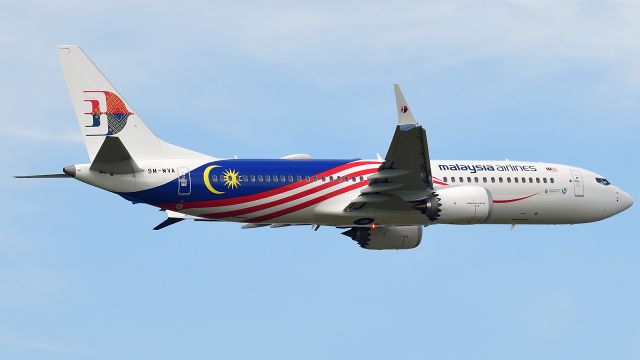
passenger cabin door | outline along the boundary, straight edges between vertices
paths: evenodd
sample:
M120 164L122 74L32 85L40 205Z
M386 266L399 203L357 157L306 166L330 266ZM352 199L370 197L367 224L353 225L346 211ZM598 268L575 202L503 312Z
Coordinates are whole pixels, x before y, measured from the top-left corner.
M178 170L178 196L189 196L191 191L191 182L189 168L179 167Z
M572 170L570 171L571 173L572 181L574 185L574 193L576 197L583 197L584 195L584 187L583 180L582 176L580 172L576 170Z

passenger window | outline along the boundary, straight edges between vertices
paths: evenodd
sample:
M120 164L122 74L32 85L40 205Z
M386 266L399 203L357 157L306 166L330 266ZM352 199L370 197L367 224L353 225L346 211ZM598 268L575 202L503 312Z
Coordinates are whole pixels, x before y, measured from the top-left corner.
M478 183L479 182L479 178L477 177L474 178L475 183Z
M487 183L487 178L485 177L483 177L483 183Z
M464 180L464 178L463 177L459 177L459 181L462 183Z
M449 179L445 176L444 178L443 176L443 182L445 182L445 184L448 180Z
M217 182L218 180L217 176L215 175L213 175L212 178L213 182Z
M529 183L533 183L533 178L531 177L529 177Z
M471 183L471 177L467 177L467 182Z
M543 178L543 183L547 183L547 178Z
M329 176L329 181L332 182L333 182L334 178L333 180L333 176Z
M314 177L314 181L318 181L318 176L314 176L313 179Z
M454 183L455 183L456 180L455 177L451 177L451 182Z
M322 181L325 182L326 181L326 177L324 176L322 176Z
M351 182L356 182L356 177L354 176L352 176L351 180L353 181Z
M280 180L281 182L285 182L286 181L286 177L284 175L280 175Z
M248 176L245 175L241 178L243 178L243 182L247 182L248 180Z
M277 175L273 175L272 178L273 182L278 182L278 177Z
M491 177L491 183L495 183L495 177Z
M266 182L270 182L270 180L271 180L269 175L265 175L265 180Z
M257 176L258 182L262 182L263 180L263 179L262 175L259 175Z
M514 178L514 182L517 183L519 182L519 178L515 177Z
M540 183L540 178L536 178L536 183Z
M511 178L509 177L505 178L507 179L507 183L511 183Z
M293 182L293 176L291 175L288 176L288 181L291 182Z
M553 183L554 183L554 178L550 178L550 182Z
M501 177L499 177L499 183L502 183L503 182L503 178Z
M363 182L364 181L364 177L362 176L360 176L360 181Z
M310 180L312 179L308 176L305 176L305 180L308 182L312 181Z
M526 183L526 178L524 177L522 177L522 183Z

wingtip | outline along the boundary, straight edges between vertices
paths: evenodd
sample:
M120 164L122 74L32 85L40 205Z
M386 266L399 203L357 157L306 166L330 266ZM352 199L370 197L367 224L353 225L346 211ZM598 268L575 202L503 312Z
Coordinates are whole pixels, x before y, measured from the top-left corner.
M396 108L398 119L398 125L416 125L418 121L416 121L400 88L399 84L394 84L394 88L396 101Z

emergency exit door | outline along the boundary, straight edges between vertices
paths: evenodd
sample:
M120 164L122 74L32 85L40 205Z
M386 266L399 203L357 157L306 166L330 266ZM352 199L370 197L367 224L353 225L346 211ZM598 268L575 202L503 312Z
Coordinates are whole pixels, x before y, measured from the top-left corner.
M582 176L580 172L576 170L571 170L572 181L574 185L574 193L576 197L583 197L584 195L584 187L583 180Z
M188 168L180 167L178 170L178 195L182 196L186 196L190 195L191 189L191 184L190 173Z

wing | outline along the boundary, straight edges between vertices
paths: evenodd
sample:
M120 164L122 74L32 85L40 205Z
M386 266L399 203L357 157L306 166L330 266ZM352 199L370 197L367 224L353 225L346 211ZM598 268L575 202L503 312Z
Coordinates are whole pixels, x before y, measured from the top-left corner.
M368 177L369 182L368 186L361 190L361 194L346 207L344 211L355 211L365 207L386 210L416 210L415 202L428 197L433 191L433 187L426 133L425 129L416 121L398 85L394 85L396 101L398 121L391 144L383 162L377 172Z

